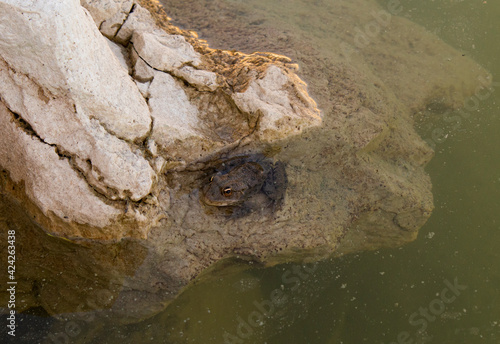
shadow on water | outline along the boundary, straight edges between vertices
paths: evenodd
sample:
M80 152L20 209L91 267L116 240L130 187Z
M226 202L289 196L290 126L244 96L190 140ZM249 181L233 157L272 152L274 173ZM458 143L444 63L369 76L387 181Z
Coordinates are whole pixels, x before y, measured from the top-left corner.
M29 309L20 314L15 315L18 326L16 330L16 336L14 337L10 336L7 331L2 331L0 334L0 342L7 344L13 343L18 344L30 344L37 343L47 337L53 324L56 320L50 317L44 309L40 307ZM8 315L2 315L1 318L3 324L9 324Z

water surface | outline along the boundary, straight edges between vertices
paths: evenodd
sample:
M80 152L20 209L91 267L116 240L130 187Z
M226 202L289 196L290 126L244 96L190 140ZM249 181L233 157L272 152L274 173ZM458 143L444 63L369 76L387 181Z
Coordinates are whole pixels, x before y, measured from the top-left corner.
M500 27L496 24L500 11L500 4L493 1L437 1L427 2L407 0L401 2L403 9L401 15L421 24L448 43L479 62L492 73L494 82L490 94L469 110L445 113L432 109L416 116L420 134L434 146L436 155L427 168L432 180L436 209L415 242L400 248L369 252L320 263L312 273L301 271L287 275L295 266L279 266L266 270L256 269L243 275L222 277L216 282L199 286L180 298L166 313L179 317L179 322L190 323L190 331L182 332L186 342L221 343L225 334L229 342L274 343L500 343L500 260L498 247L500 236L500 111L499 85ZM260 327L246 326L252 315L275 289L282 287L284 279L296 277L297 288L290 293L282 309L273 310L272 317L263 319ZM172 338L178 338L174 331L184 331L178 327L172 330Z

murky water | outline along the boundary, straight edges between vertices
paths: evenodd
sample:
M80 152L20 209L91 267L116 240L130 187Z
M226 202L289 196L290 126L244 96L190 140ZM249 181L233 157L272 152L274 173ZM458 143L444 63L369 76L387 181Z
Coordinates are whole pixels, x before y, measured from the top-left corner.
M72 321L41 318L25 318L33 323L33 335L25 343L116 343L309 343L313 344L402 343L500 343L500 337L500 191L500 83L500 48L498 44L500 3L490 1L432 1L402 0L403 11L401 15L421 24L450 44L477 60L492 73L494 82L491 93L475 98L480 100L469 109L445 114L430 110L417 116L420 135L435 147L436 155L426 169L432 177L435 209L416 241L398 249L389 249L348 256L311 265L281 265L264 269L256 267L237 274L222 270L217 279L199 283L182 295L160 314L139 324L116 326L84 320L78 320L80 332L71 337L43 336L56 333L72 325Z
M179 299L163 314L148 323L159 329L174 318L174 327L168 328L172 342L213 343L281 343L476 343L500 343L500 256L498 248L500 241L500 82L499 44L500 26L496 23L500 12L500 3L492 1L428 1L401 0L403 8L401 15L421 24L448 43L479 62L492 73L494 82L490 93L473 97L467 109L451 113L429 112L417 116L420 135L435 147L436 155L427 168L432 180L436 208L416 241L399 249L383 250L345 257L313 266L279 266L269 269L256 269L242 275L221 277L218 281L197 286ZM288 291L281 307L271 307L268 303L274 292L285 286Z
M492 73L494 81L493 91L468 110L451 113L428 112L417 117L421 135L435 147L436 155L427 168L432 178L436 209L415 242L399 249L383 250L345 257L313 266L279 266L269 269L256 269L242 275L221 277L218 281L200 285L183 295L163 314L150 321L147 326L168 332L172 342L215 343L284 343L500 343L500 256L498 248L500 236L500 95L499 86L500 26L496 24L500 9L500 4L492 1L439 1L427 2L407 0L401 2L403 9L401 15L421 24L450 44L477 60ZM268 306L273 293L286 286L288 291L281 307ZM170 328L163 327L165 323L175 324Z

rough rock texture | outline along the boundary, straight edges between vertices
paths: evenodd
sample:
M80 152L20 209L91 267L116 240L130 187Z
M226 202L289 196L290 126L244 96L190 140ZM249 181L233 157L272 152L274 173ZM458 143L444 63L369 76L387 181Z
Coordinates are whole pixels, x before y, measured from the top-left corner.
M2 167L9 171L11 179L15 182L25 181L26 193L44 213L52 211L56 216L80 223L87 223L93 226L109 225L120 214L119 210L103 202L93 194L85 181L74 174L69 162L65 159L60 159L55 147L42 143L39 139L20 130L14 115L0 102L0 142L4 149L0 150L0 159L4 162ZM72 198L68 198L67 191L67 185L71 185L75 191ZM24 167L30 166L29 171Z
M61 158L65 159L69 169L58 178L66 193L67 201L51 199L53 181L35 183L31 180L36 174L24 172L26 186L37 184L37 188L29 192L30 198L38 204L40 199L48 200L40 208L47 217L57 213L61 219L99 228L109 225L111 220L116 220L119 203L95 212L104 201L122 199L140 200L148 195L157 177L142 153L131 146L129 141L142 140L150 130L151 118L146 102L129 76L110 49L106 40L99 32L91 19L78 2L37 2L26 8L13 1L0 3L0 11L3 25L0 41L0 98L9 110L2 113L11 118L13 112L17 118L17 129L25 131L39 139L40 155L18 166L29 171L36 171L34 159L45 160L47 147L55 150ZM96 229L91 237L123 237L126 226L119 227L114 231ZM69 225L65 231L61 226L48 229L59 234L71 236L83 236L80 231L74 231L74 226ZM93 197L77 197L85 186ZM55 176L42 174L36 178L48 180ZM139 229L134 236L144 236L145 230ZM6 162L2 160L1 165L7 169ZM142 219L136 218L138 224L143 224Z
M0 44L0 54L13 70L21 74L29 75L31 79L49 92L51 96L71 98L80 116L97 119L108 130L120 138L132 141L137 140L147 135L151 120L146 103L125 71L120 68L118 61L111 52L104 38L99 32L89 16L76 0L70 1L42 1L26 4L22 1L4 1L0 3L2 25L2 38Z
M481 85L475 76L487 76L486 71L416 25L395 16L366 45L356 44L357 37L345 28L374 20L370 13L382 10L374 1L313 2L337 22L297 15L292 7L278 5L273 23L257 20L262 14L243 3L234 3L230 9L224 1L196 1L168 2L168 9L189 28L199 30L216 47L247 52L212 49L195 34L173 26L154 1L88 1L44 1L25 9L20 1L0 1L0 38L0 113L5 134L2 143L14 148L0 154L4 208L14 207L16 200L22 201L27 215L17 215L21 220L2 218L2 232L31 218L48 232L73 242L46 236L34 229L20 239L24 261L30 261L30 245L48 246L47 256L21 272L27 281L39 281L41 266L68 271L85 251L106 245L113 253L85 260L87 270L95 271L107 297L88 300L93 287L78 282L89 278L89 271L73 270L63 279L56 277L21 290L26 299L25 308L42 305L50 314L86 309L109 308L124 322L134 322L158 312L194 278L220 259L236 256L273 264L285 261L317 260L329 255L403 244L413 240L433 209L430 181L423 168L433 153L413 130L411 114L435 102L456 108ZM217 216L199 202L199 191L222 158L259 151L286 164L288 186L283 207L274 213L257 211L241 218ZM288 54L301 65L301 73L318 103L322 116L290 58L256 50ZM137 239L114 244L84 239L119 239L125 236ZM70 249L58 252L57 243L69 245ZM234 11L249 14L234 19ZM124 269L124 258L134 269ZM108 45L107 38L124 48ZM113 269L115 258L121 264ZM58 265L63 258L68 266Z
M315 103L304 93L307 103L297 103L290 114L301 119L302 128L273 126L268 135L256 129L256 118L249 124L249 118L269 104L257 105L245 112L231 101L226 78L202 67L215 63L208 57L203 57L181 34L169 34L157 27L149 11L130 1L83 1L95 20L77 0L63 2L49 1L26 4L21 1L2 1L0 7L3 25L0 41L0 95L3 103L19 122L17 127L39 138L39 142L56 148L57 155L69 162L71 176L68 180L80 178L95 195L95 204L86 204L88 199L72 197L80 192L81 187L72 182L65 185L71 208L60 202L49 202L41 208L46 217L53 213L66 220L102 228L118 217L115 210L110 214L95 217L91 209L104 202L121 211L123 221L115 221L115 231L95 229L90 237L98 239L119 239L131 228L131 220L136 222L137 230L132 236L143 237L150 226L163 216L160 207L151 206L156 196L152 195L159 175L165 168L185 165L223 150L235 148L254 131L263 142L298 133L305 127L319 124L321 120ZM70 225L65 229L60 226L46 228L52 233L69 237L87 237ZM47 197L53 192L38 182L38 188L30 191L30 198L34 201ZM263 74L271 60L262 65L241 65L253 74L246 81L254 80L260 69ZM294 94L290 94L282 81L273 91L293 100ZM267 119L272 124L291 115L283 112ZM283 77L292 85L302 82L292 74ZM133 41L127 48L110 41L99 32L96 23L108 38L123 44ZM236 59L230 52L221 55L229 64ZM282 62L277 69L286 74L288 69ZM128 75L129 69L137 76L137 83ZM132 212L128 211L130 202L134 202ZM29 186L33 181L22 178ZM30 173L23 173L26 178L31 178ZM26 163L23 168L34 169ZM211 101L212 108L205 107ZM139 84L145 80L153 82ZM7 169L6 162L0 162Z

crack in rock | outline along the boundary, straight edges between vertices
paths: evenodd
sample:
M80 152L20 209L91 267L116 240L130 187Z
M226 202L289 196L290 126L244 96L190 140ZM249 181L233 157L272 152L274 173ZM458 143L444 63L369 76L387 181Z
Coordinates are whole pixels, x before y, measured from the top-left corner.
M90 166L88 170L84 169L78 164L79 158L75 155L68 152L56 144L46 142L43 138L38 135L31 125L27 121L23 119L21 115L13 111L2 101L5 106L13 115L14 120L16 121L17 127L24 131L28 135L36 139L41 143L54 148L54 152L62 159L66 159L77 175L81 177L88 185L90 189L94 191L96 196L107 203L110 202L109 195L117 195L120 193L111 187L105 185L106 191L89 181L89 171L98 171L92 164L90 158L86 161ZM113 200L117 200L116 196Z
M127 21L130 16L134 11L135 10L137 5L134 3L126 15L125 18L119 27L116 32L113 36L113 41L117 37L120 31Z

